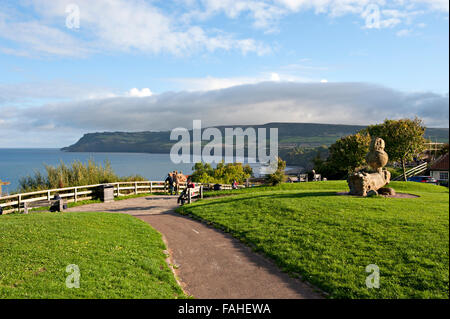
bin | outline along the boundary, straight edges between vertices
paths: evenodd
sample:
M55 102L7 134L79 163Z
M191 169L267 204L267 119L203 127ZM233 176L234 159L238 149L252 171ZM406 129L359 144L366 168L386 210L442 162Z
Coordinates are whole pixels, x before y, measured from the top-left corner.
M101 186L100 199L104 202L109 202L114 201L114 185L103 185Z

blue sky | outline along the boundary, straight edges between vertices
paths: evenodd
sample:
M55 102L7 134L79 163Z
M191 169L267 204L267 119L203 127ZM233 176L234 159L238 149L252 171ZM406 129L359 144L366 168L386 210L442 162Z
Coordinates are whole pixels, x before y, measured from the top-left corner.
M367 0L276 0L272 1L184 0L167 1L121 0L88 0L55 1L33 0L3 1L0 10L0 147L18 147L63 146L74 142L85 132L121 129L131 131L169 129L180 125L188 127L191 118L179 115L187 110L208 125L227 124L256 124L273 120L284 121L356 124L370 124L387 118L421 116L429 126L448 127L449 47L448 1L434 0L371 1ZM79 29L69 27L79 16ZM125 112L125 116L111 116L111 112ZM17 130L19 123L26 123L27 129Z

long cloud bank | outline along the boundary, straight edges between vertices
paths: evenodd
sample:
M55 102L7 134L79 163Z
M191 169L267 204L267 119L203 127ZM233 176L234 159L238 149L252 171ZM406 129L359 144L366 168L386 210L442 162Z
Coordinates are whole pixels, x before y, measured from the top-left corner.
M225 89L202 92L169 92L148 97L120 97L48 104L36 107L2 107L2 114L0 118L0 143L5 142L8 136L23 136L41 134L52 137L50 141L57 139L58 134L76 139L81 132L167 130L177 127L185 127L190 128L194 119L201 119L204 126L235 124L260 124L270 122L299 122L357 124L365 125L382 122L386 118L422 117L428 127L448 127L449 113L449 96L433 93L406 93L381 86L365 83L314 83L265 82L257 84L237 86Z

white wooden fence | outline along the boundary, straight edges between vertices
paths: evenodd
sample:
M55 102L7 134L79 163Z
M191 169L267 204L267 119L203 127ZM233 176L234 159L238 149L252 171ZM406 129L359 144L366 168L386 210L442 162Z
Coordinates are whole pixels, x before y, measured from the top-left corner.
M23 210L23 204L45 200L51 200L57 193L63 199L70 203L79 201L95 199L100 197L100 190L102 186L110 185L114 185L114 197L126 196L135 194L158 193L165 192L165 181L133 181L131 182L120 182L101 184L81 186L53 189L11 195L0 197L0 206L3 210L3 214L20 211ZM213 184L203 184L203 189L208 190L213 189ZM221 184L221 189L232 189L232 185ZM185 183L180 185L180 191L186 187ZM239 185L240 188L245 186Z
M407 179L409 177L416 176L425 172L428 168L428 163L423 163L406 171L406 175ZM391 180L395 181L399 181L404 179L404 174L402 174Z

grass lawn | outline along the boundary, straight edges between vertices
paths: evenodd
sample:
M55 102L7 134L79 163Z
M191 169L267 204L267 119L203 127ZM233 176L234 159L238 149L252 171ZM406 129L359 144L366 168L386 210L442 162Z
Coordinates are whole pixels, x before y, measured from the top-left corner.
M306 280L328 293L330 298L449 298L449 193L447 188L411 182L393 182L389 185L401 192L416 194L421 197L407 199L378 197L364 198L335 195L339 191L349 191L345 181L329 181L292 184L285 184L275 187L257 187L243 190L223 191L208 194L236 194L232 196L204 199L179 208L178 212L210 221L273 260L284 270L293 274L299 274ZM380 270L380 287L369 289L365 284L367 274L365 268L370 264L376 264Z
M34 213L27 215L16 214L0 216L0 299L7 298L186 298L165 261L163 251L165 247L160 234L144 222L129 215L106 213ZM81 273L80 288L66 288L66 278L70 273L65 272L69 263L78 265Z

